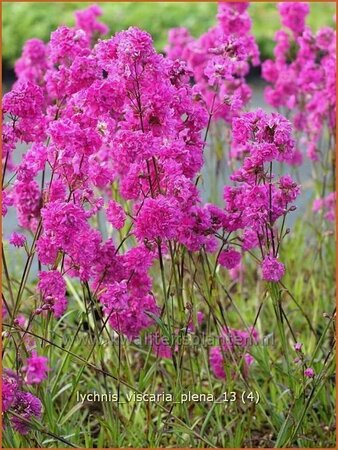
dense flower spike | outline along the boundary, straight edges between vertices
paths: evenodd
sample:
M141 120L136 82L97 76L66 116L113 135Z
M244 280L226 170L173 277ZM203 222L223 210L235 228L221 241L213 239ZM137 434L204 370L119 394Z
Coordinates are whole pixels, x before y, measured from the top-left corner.
M295 149L291 123L278 113L265 114L261 109L253 112L246 113L233 120L233 146L243 146L245 156L241 167L234 172L230 177L237 185L224 187L225 213L225 229L229 232L244 230L241 238L242 248L247 251L259 246L263 260L262 267L263 279L278 282L284 274L284 265L277 261L282 234L277 229L277 220L296 208L292 204L300 194L300 188L292 179L290 175L283 175L277 180L272 172L273 162L288 162L292 161ZM227 260L221 253L219 263L226 266Z

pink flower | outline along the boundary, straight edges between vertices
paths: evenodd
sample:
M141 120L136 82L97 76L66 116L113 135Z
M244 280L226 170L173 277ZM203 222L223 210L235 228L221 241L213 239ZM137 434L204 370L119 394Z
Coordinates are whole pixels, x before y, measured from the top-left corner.
M220 347L212 347L210 350L209 359L210 365L215 376L216 377L220 379L225 379L226 377L225 371L224 368L224 360Z
M308 3L298 2L285 2L279 4L279 9L282 19L282 24L292 30L296 34L301 34L305 27L305 19L309 12L310 11Z
M117 229L119 230L119 229L123 228L126 218L126 216L124 210L120 204L113 200L112 200L108 202L107 213L107 218L110 223Z
M61 25L59 28L51 33L49 49L49 55L50 61L54 64L63 64L68 65L72 60L78 56L85 56L90 53L89 46L89 40L84 30L78 29L71 29Z
M331 192L325 197L321 199L316 199L314 200L312 210L317 213L322 212L324 213L324 217L327 221L332 222L336 221L335 220L336 198L336 194L335 192Z
M252 328L246 331L227 328L223 328L220 340L221 346L211 347L209 355L209 360L212 371L217 378L224 379L226 378L225 365L229 366L234 377L235 373L233 366L234 358L238 360L238 364L240 364L242 357L244 362L243 373L247 377L249 366L254 362L254 358L248 353L243 354L243 352L239 349L247 349L258 341L258 331ZM232 357L228 356L231 351Z
M313 368L307 368L306 370L305 368L304 375L309 378L314 378L315 374L315 372Z
M64 279L59 271L53 270L46 272L39 272L39 280L38 287L42 295L45 304L50 306L54 314L57 318L63 315L67 307L67 300L65 295L66 291L66 284Z
M109 318L109 325L119 333L122 333L130 339L136 338L142 330L150 326L153 322L151 316L158 315L159 309L153 296L141 290L141 282L136 283L135 287L127 285L126 281L112 283L108 285L106 290L100 297L100 301L104 306L104 312Z
M241 258L241 254L233 249L231 248L221 252L218 259L219 264L228 269L232 269L239 265Z
M41 202L41 196L40 189L38 184L35 180L25 181L21 181L17 180L14 185L12 193L13 197L13 203L17 210L18 221L19 225L30 230L34 231L37 225L37 220L39 216L40 212Z
M10 409L15 401L16 395L20 387L20 380L16 373L5 368L2 378L2 411L3 413Z
M4 190L2 192L2 216L6 216L6 215L8 211L8 207L13 205L14 201L13 197L9 193L8 191Z
M21 369L25 374L25 380L27 384L40 384L43 380L47 378L47 374L49 370L48 364L48 358L42 356L38 356L34 350L31 357L27 358L26 365Z
M155 199L151 198L146 198L137 217L135 223L135 234L138 239L154 239L158 238L165 239L173 239L177 234L177 229L181 222L181 214L178 202L173 198L167 198L161 195Z
M38 419L41 417L42 411L42 404L40 400L32 394L27 392L20 391L16 393L14 404L12 406L13 411L28 421L33 418ZM21 434L26 434L30 431L30 427L27 422L22 420L18 417L11 417L11 421L13 425L13 428Z
M295 351L300 352L302 349L303 344L298 342L294 344L294 347Z
M291 158L295 150L295 143L292 134L292 124L280 114L276 113L267 114L263 110L259 109L255 111L246 113L233 120L233 131L234 145L244 145L250 153L256 165L260 165L265 162L270 162L274 159L286 162Z
M280 177L279 181L279 185L280 191L283 201L287 204L292 202L299 196L300 192L300 188L298 184L293 181L290 175L284 175Z
M156 357L167 359L172 359L172 350L165 339L158 334L152 334L151 337L152 350Z
M280 280L283 276L285 272L285 268L284 264L279 262L278 259L271 256L266 256L263 261L261 266L262 268L262 275L264 280L276 282L280 281Z
M21 58L19 58L15 64L15 72L18 78L23 80L24 79L38 84L41 80L47 68L47 47L45 43L39 39L34 38L26 41L24 45Z
M25 154L21 163L18 168L17 179L23 182L29 182L34 179L38 172L43 170L45 166L48 157L47 153L47 149L42 143L38 143L32 145L30 149Z
M13 232L10 237L10 238L9 242L16 247L22 247L24 246L26 241L26 237L23 235L19 233Z
M30 393L22 391L22 381L16 373L8 369L4 369L2 376L2 411L5 412L10 409L24 419L28 421L33 417L37 419L41 417L42 405L39 399ZM11 415L10 420L15 430L22 434L27 434L30 429L29 425L18 417Z
M108 33L109 29L107 26L99 22L98 22L96 18L102 15L102 9L97 5L92 5L84 10L77 11L75 12L76 22L76 26L81 29L85 31L90 37L95 33L104 35L104 34Z
M14 324L21 327L22 328L26 327L28 322L26 318L23 314L19 314L14 320Z
M4 95L2 104L4 113L9 113L20 118L32 120L33 119L41 116L43 108L44 100L43 91L41 87L31 82L17 82L14 89L8 93Z

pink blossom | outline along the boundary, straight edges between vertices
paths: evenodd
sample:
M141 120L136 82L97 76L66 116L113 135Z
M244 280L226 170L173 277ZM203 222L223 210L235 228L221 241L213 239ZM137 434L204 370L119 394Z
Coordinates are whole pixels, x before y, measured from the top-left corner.
M10 238L9 242L16 247L22 247L24 246L26 241L26 237L23 235L19 233L13 232L10 237Z
M229 366L231 372L235 377L234 364L234 359L240 365L242 357L244 361L243 371L245 376L247 375L249 366L253 363L254 359L249 353L244 353L238 349L247 349L254 344L258 342L258 332L254 328L250 328L247 330L239 330L227 328L223 328L220 340L221 346L211 347L209 355L209 361L213 372L216 377L222 379L226 379L225 365Z
M167 198L160 196L155 199L150 198L146 198L137 217L135 223L135 234L138 239L155 239L159 238L164 239L173 239L177 234L177 229L181 222L181 215L178 202L172 198Z
M31 120L42 115L44 100L43 91L41 87L31 82L17 82L14 89L6 94L4 96L2 104L4 113L9 113L20 118Z
M65 63L67 66L76 56L85 56L89 54L89 41L85 31L78 29L78 30L65 27L66 26L60 26L57 30L52 32L51 35L49 49L49 57L52 63L55 64Z
M128 286L126 281L112 283L108 285L107 289L100 297L100 301L104 306L104 312L109 318L109 323L117 332L125 334L130 340L138 336L141 330L149 326L154 322L150 315L158 315L158 308L152 295L144 293L140 290L134 292Z
M230 248L226 250L221 252L218 260L219 264L228 269L232 269L239 265L241 258L241 254L233 249Z
M26 317L22 314L19 314L14 320L14 324L20 326L22 328L26 327L28 322L27 321Z
M44 42L39 39L34 38L26 41L24 45L21 57L16 61L15 66L15 72L18 78L27 80L37 84L41 81L46 70L48 65L47 62L47 47Z
M314 378L315 374L315 372L313 368L307 368L306 370L305 368L304 375L308 378Z
M314 200L312 210L317 213L322 212L323 212L324 216L325 219L330 222L334 222L335 220L336 197L336 192L331 192L321 199L316 199Z
M66 284L60 272L56 270L52 270L47 272L39 272L39 279L38 288L42 295L45 303L50 306L54 314L57 318L64 314L67 307L67 302L65 294L66 292Z
M21 181L17 180L14 185L12 192L13 203L16 208L17 212L18 221L19 225L25 228L30 230L35 231L40 213L41 201L41 194L40 189L38 183L34 180L28 181Z
M107 26L97 21L97 17L101 16L102 12L101 8L97 5L92 5L84 10L77 11L75 12L76 22L76 27L83 30L91 37L94 33L102 34L102 35L106 34L109 30Z
M8 210L8 206L12 206L14 202L14 200L12 196L8 191L4 190L2 192L2 216L4 216L6 215Z
M303 344L298 342L294 344L294 347L295 351L300 352L302 350L302 346Z
M310 11L308 3L296 2L285 2L279 4L279 9L282 19L282 24L292 30L296 34L302 33L305 27L305 19L309 12Z
M226 378L226 376L224 368L224 361L222 353L220 347L211 347L210 352L209 359L210 365L214 374L217 378L224 379Z
M11 422L15 430L24 435L30 431L30 427L26 421L33 418L38 419L41 417L42 411L42 404L40 400L32 394L28 392L20 391L16 393L15 400L12 406L13 411L17 413L21 417L27 420L25 421L21 420L20 418L15 416L11 417Z
M41 417L42 409L42 405L39 399L30 393L22 391L22 381L16 373L8 369L4 369L2 376L2 411L5 412L10 409L21 417L26 420L25 422L18 417L14 416L10 416L10 420L15 430L22 434L27 434L30 430L30 428L26 421L28 421L33 418L37 419Z
M158 334L155 334L151 336L152 348L153 352L156 356L157 357L167 359L172 359L172 352L171 348L168 344L165 339Z
M21 385L20 380L16 373L5 368L2 378L2 412L6 412L7 410L11 408L15 400L17 392Z
M271 256L266 256L263 261L262 264L262 275L264 280L276 282L280 281L280 280L283 276L285 272L285 268L284 264L278 261L278 259Z
M110 223L117 229L119 230L119 229L123 228L126 218L125 212L120 204L113 200L112 200L108 202L107 213L107 218Z
M25 380L27 384L40 384L43 380L47 378L47 374L49 370L48 364L48 358L42 356L38 356L34 350L31 357L27 358L26 365L21 369L25 374Z

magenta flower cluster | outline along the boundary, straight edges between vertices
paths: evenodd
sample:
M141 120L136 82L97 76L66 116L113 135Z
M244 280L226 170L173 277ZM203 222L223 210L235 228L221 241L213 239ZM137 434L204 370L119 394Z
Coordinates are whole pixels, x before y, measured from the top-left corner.
M29 147L15 171L16 181L4 191L5 210L12 205L16 208L19 225L35 234L36 251L41 265L38 286L42 302L35 314L50 310L58 319L67 309L65 276L77 278L91 289L101 304L110 324L115 330L133 338L153 322L150 316L159 314L160 308L152 292L152 282L149 271L154 261L167 253L169 241L175 241L191 252L216 252L221 246L218 263L229 270L239 267L242 254L219 237L241 231L238 243L244 251L261 248L263 279L278 282L284 273L284 265L277 260L281 237L276 226L277 219L286 215L300 190L288 174L275 180L271 168L273 161L290 163L295 152L291 123L277 113L267 114L260 110L244 114L240 111L250 95L244 78L249 69L249 62L258 63L258 50L250 30L251 25L246 4L226 3L219 6L218 25L198 40L177 48L177 33L172 31L168 58L156 52L149 34L134 27L119 33L109 39L96 41L93 37L108 30L97 21L99 10L95 6L78 13L75 28L60 27L52 34L48 45L36 39L28 41L16 66L17 81L11 91L4 96L3 109L7 118L4 128L7 169L12 168L11 156L18 142L25 142ZM203 203L195 180L203 165L204 131L212 115L210 101L213 94L218 116L232 122L233 148L242 148L242 165L230 176L234 184L224 188L225 208ZM117 246L112 238L105 239L97 226L97 217L104 212L113 230L117 229L127 246ZM24 239L15 233L10 240L16 246L24 245ZM227 73L219 73L217 67L226 67ZM137 240L132 248L129 243L132 236ZM37 180L43 174L42 186Z
M3 154L5 171L12 172L10 182L4 184L2 214L6 215L10 207L15 209L19 226L24 234L13 232L9 243L38 258L39 270L36 286L39 302L31 317L48 314L62 319L68 307L67 280L72 277L80 285L114 331L132 340L157 323L164 302L157 293L151 269L158 263L164 276L164 267L174 248L193 255L205 253L215 259L215 273L218 264L235 280L246 253L257 261L262 279L272 283L279 283L287 270L280 258L281 243L289 231L285 226L286 216L294 210L300 187L288 173L278 177L276 167L298 164L301 158L294 136L294 129L305 132L310 153L315 156L324 127L334 131L335 98L333 88L335 60L332 29L323 29L314 37L304 23L309 7L301 3L280 4L282 24L290 30L278 32L274 60L263 63L263 76L270 83L265 96L272 106L292 109L291 122L278 112L267 113L260 109L248 113L245 109L252 93L245 79L252 65L259 65L259 51L252 33L247 3L226 2L219 5L216 25L196 40L184 28L171 30L166 56L156 52L150 34L133 27L102 40L109 29L99 21L100 7L92 6L76 13L75 27L62 26L52 33L48 44L36 39L28 40L15 67L17 79L11 91L4 96ZM210 124L224 120L231 131L232 174L223 192L224 206L203 202L198 177L202 169ZM23 367L21 377L5 372L3 383L4 412L11 410L27 419L41 416L41 402L31 394L21 389L23 383L35 385L47 378L49 369L47 359L33 352ZM225 363L240 364L245 376L253 360L248 349L259 339L255 328L244 331L228 328L221 331L220 344L210 350L210 364L216 377L225 379ZM333 221L335 193L315 202L314 209ZM175 349L162 342L160 337L152 349L156 355L165 358L172 357ZM18 165L14 163L13 153L20 142L28 147ZM12 417L13 427L24 434L28 427L16 417ZM193 325L190 320L186 329L191 332ZM157 336L158 330L151 329L151 335Z
M247 10L249 5L245 2L225 2L218 5L217 24L197 39L193 38L187 29L183 28L172 29L169 33L169 43L167 49L168 56L173 59L180 58L186 62L194 77L195 82L194 94L201 98L207 110L211 112L215 118L221 118L231 123L232 118L238 114L251 98L251 90L244 77L249 73L250 65L256 66L260 63L259 50L254 37L251 33L251 20Z
M27 358L26 363L21 369L21 375L8 369L3 369L2 380L2 412L5 413L9 411L15 413L10 416L10 421L14 429L24 435L30 431L30 427L29 423L31 419L40 419L42 412L42 405L40 400L35 396L29 392L23 389L24 382L28 385L37 385L47 378L47 374L49 370L47 358L39 355L33 350L31 356Z
M335 136L336 124L336 35L335 29L328 27L323 27L315 34L306 24L306 17L310 11L308 3L294 2L286 2L279 4L282 25L285 27L277 32L275 38L274 60L266 60L262 65L262 76L270 85L265 92L266 102L277 108L284 108L289 112L296 130L303 132L305 136L305 143L308 157L314 161L323 158L320 138L328 131L333 138Z

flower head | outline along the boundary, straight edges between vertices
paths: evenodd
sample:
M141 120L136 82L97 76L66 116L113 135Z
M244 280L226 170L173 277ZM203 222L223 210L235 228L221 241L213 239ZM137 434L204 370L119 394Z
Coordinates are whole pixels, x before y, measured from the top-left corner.
M39 279L38 288L41 293L45 303L50 306L55 316L56 317L60 317L65 311L67 307L67 301L65 296L66 290L66 286L65 281L62 276L60 272L56 270L52 270L47 272L39 272Z
M9 242L16 247L22 247L24 246L26 241L26 237L23 235L19 233L13 232L10 237L10 238Z
M301 34L305 27L305 19L308 14L310 10L308 4L303 2L284 2L279 4L279 9L281 16L282 20L282 24L292 30L296 34Z
M123 228L126 218L125 212L124 211L121 205L115 201L111 200L108 204L107 211L107 218L110 223L117 229L119 230L119 229Z
M305 368L304 375L308 378L314 378L315 374L315 372L313 368L307 368L306 370Z
M270 256L266 256L263 261L261 266L262 268L262 275L264 280L276 282L280 281L280 280L283 276L285 272L285 267L283 263L279 262L277 258Z
M298 352L300 352L302 349L303 344L298 342L294 344L294 350Z
M26 434L30 431L30 427L26 422L33 418L37 419L41 417L42 409L42 404L40 400L32 394L28 392L18 391L16 394L14 402L12 408L22 419L16 416L11 418L11 421L15 430L22 434Z
M47 378L47 374L49 370L48 363L48 358L42 356L38 356L34 350L31 357L27 358L26 365L22 369L25 374L25 380L27 384L40 384L43 380Z
M232 269L239 265L241 258L241 254L233 249L230 248L226 250L221 252L218 260L219 264L228 269Z

